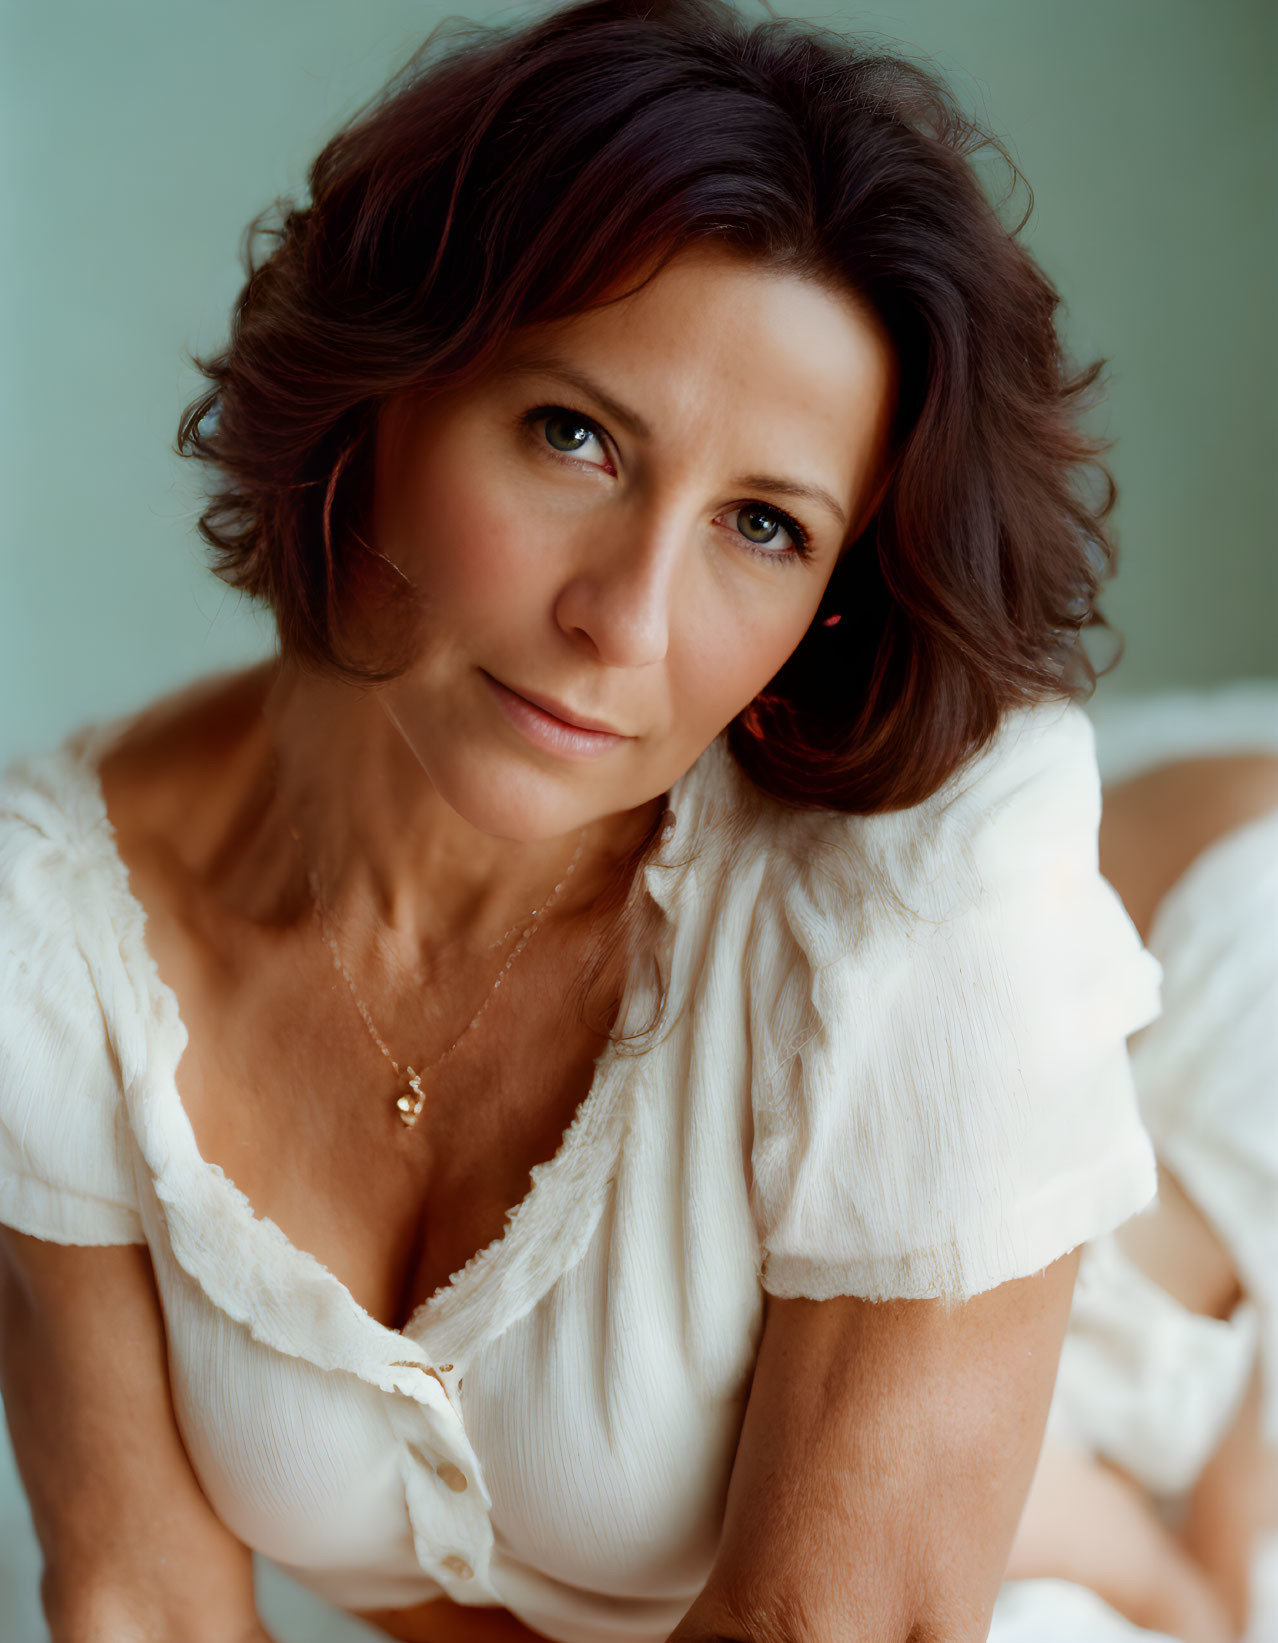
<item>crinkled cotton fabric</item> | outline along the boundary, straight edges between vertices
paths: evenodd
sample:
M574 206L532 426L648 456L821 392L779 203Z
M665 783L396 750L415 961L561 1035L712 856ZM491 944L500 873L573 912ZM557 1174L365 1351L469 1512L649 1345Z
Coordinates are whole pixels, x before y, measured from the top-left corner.
M1132 1058L1144 1114L1159 1155L1215 1228L1260 1316L1264 1428L1269 1441L1278 1445L1278 813L1278 809L1226 835L1200 856L1161 903L1148 940L1164 965L1167 1012L1156 1033L1148 1030L1133 1039Z
M1122 1468L1155 1496L1172 1501L1191 1488L1239 1413L1256 1361L1259 1327L1258 1309L1249 1299L1239 1303L1227 1318L1213 1318L1189 1310L1145 1274L1110 1233L1088 1244L1083 1252L1048 1422L1048 1436L1101 1456Z
M1148 946L1163 968L1162 1014L1133 1036L1129 1048L1140 1107L1159 1156L1222 1239L1247 1296L1226 1320L1191 1313L1141 1273L1110 1236L1100 1238L1084 1250L1049 1423L1049 1432L1120 1465L1154 1494L1171 1500L1190 1489L1234 1419L1258 1356L1264 1436L1278 1446L1278 809L1228 831L1202 852L1165 895L1151 924ZM1278 750L1278 685L1257 680L1201 691L1164 692L1116 702L1098 719L1099 763L1119 781L1167 761Z
M1099 790L1091 726L1078 708L1058 703L1008 714L991 744L924 804L870 818L790 810L753 789L718 738L667 795L673 818L642 881L661 914L653 965L635 962L617 1022L637 1043L607 1045L556 1156L537 1167L502 1236L480 1251L397 1330L385 1328L198 1150L175 1077L188 1037L173 994L157 971L104 805L96 766L127 721L91 728L57 749L15 762L0 785L0 1221L58 1243L148 1245L166 1326L176 1416L191 1463L212 1505L235 1534L325 1597L348 1608L403 1607L444 1595L461 1604L498 1604L560 1643L654 1643L668 1636L709 1575L763 1324L764 1296L964 1297L1034 1271L1140 1210L1155 1193L1155 1158L1138 1110L1124 1040L1157 1014L1159 971L1096 865ZM661 1032L643 1035L662 978L671 998Z
M1179 1643L1168 1634L1139 1626L1124 1618L1088 1588L1058 1579L1041 1579L1006 1583L995 1605L987 1643Z
M1133 1037L1130 1047L1138 1097L1159 1155L1220 1235L1244 1284L1245 1297L1226 1319L1206 1317L1187 1310L1136 1267L1113 1235L1102 1235L1084 1249L1048 1425L1048 1435L1106 1458L1166 1503L1184 1498L1232 1424L1259 1355L1264 1429L1270 1443L1278 1443L1278 925L1278 812L1271 812L1216 839L1165 896L1150 929L1149 946L1164 968L1163 1013ZM1258 680L1199 691L1164 692L1115 702L1098 718L1099 762L1107 780L1124 780L1172 760L1278 750L1278 684ZM1004 1589L990 1643L1034 1643L1059 1635L1065 1643L1152 1637L1111 1613L1089 1616L1053 1582L1023 1582ZM1253 1565L1252 1612L1246 1643L1271 1643L1278 1634L1278 1537L1264 1537Z
M1257 1354L1261 1367L1263 1431L1278 1446L1278 810L1227 833L1200 855L1160 904L1148 941L1164 969L1164 1014L1132 1038L1130 1053L1142 1111L1160 1157L1211 1224L1229 1253L1248 1299L1228 1320L1192 1314L1142 1276L1109 1238L1084 1251L1049 1428L1118 1463L1155 1493L1174 1496L1190 1488L1236 1414Z

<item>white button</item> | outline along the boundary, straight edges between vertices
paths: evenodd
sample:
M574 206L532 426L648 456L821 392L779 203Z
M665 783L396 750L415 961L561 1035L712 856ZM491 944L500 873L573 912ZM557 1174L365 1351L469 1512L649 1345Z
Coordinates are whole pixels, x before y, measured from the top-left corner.
M470 1565L461 1557L454 1555L448 1555L441 1560L443 1568L463 1579L472 1578L474 1572Z

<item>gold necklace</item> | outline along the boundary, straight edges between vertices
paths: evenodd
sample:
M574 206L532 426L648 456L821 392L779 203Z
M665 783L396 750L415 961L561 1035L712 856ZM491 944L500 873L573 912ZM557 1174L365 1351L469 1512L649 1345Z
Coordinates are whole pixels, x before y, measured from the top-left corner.
M582 829L573 858L566 872L544 903L530 915L530 921L487 993L479 1009L455 1041L419 1073L411 1064L401 1069L379 1032L343 961L329 922L315 874L306 863L305 852L299 832L290 820L287 827L298 847L320 932L329 948L335 967L343 977L369 1034L394 1071L397 1082L396 1110L401 1122L411 1130L424 1107L425 1094L421 1082L422 1077L436 1068L453 1052L482 1016L510 968L522 952L576 868L582 852L587 828ZM513 925L503 936L489 946L489 951L503 943L515 929Z

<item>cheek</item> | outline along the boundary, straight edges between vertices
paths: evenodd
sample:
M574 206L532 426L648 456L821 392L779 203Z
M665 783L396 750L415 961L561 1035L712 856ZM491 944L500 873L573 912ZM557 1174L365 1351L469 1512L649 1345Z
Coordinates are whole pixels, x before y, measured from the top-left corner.
M495 611L516 601L524 602L541 582L550 546L540 540L536 521L496 484L472 483L461 456L451 464L444 451L415 487L411 503L411 552L417 580L433 606L456 612Z
M757 696L793 652L806 631L801 619L788 611L766 620L731 623L711 613L696 624L697 632L684 634L683 653L688 658L681 693L684 699L704 707L707 718L725 723Z

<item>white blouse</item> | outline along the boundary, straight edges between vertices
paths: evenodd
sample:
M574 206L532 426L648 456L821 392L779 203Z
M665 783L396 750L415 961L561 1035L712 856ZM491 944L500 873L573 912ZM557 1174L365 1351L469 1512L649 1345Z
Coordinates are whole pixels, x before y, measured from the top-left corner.
M199 1151L174 1080L188 1034L153 960L104 807L96 765L124 722L92 728L58 749L14 762L0 783L0 1222L58 1243L149 1245L165 1317L176 1415L193 1468L218 1515L241 1540L332 1601L348 1608L409 1606L444 1594L460 1604L499 1605L560 1643L657 1643L668 1636L709 1575L762 1326L764 1290L776 1296L964 1297L1037 1270L1142 1208L1155 1192L1154 1155L1136 1106L1124 1039L1157 1015L1159 971L1097 867L1099 792L1091 725L1078 707L1054 704L1008 714L992 744L924 804L871 818L789 810L757 792L718 738L668 793L673 818L644 879L664 918L655 956L672 995L662 1030L628 1047L610 1044L554 1158L538 1166L505 1231L421 1305L401 1332L384 1327ZM658 976L636 961L616 1025L632 1032L648 1021Z

